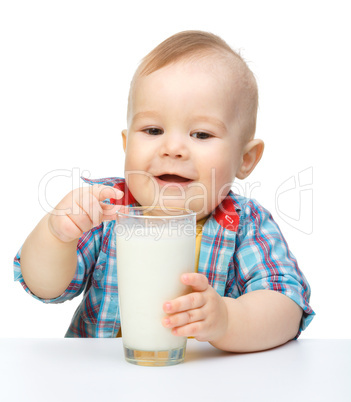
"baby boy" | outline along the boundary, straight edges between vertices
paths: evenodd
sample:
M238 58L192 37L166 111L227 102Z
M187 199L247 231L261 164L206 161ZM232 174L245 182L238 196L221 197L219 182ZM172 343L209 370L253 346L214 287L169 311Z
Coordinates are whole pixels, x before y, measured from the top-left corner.
M120 331L120 322L118 300L116 253L111 241L115 223L112 217L121 205L159 205L164 208L175 207L189 208L197 213L198 228L195 272L184 275L179 279L193 290L189 294L164 303L163 326L170 328L175 336L191 336L200 341L207 341L219 349L238 352L262 350L280 345L298 336L313 318L314 313L309 304L310 288L271 214L255 201L232 193L231 187L235 178L246 179L262 157L264 143L255 136L258 94L255 78L243 59L220 38L207 32L187 31L175 35L164 41L143 59L134 76L130 89L126 129L122 133L125 156L125 179L113 178L86 181L92 186L77 189L66 195L52 212L45 216L28 237L15 260L15 276L29 293L47 303L60 302L71 299L84 291L84 297L75 314L66 336L75 337L115 337Z

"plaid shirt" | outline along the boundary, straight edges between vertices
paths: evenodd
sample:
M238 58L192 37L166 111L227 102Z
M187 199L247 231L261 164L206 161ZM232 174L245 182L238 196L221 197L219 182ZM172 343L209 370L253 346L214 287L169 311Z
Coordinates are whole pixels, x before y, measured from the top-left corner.
M295 301L303 310L303 318L301 322L299 334L312 320L314 313L309 304L310 288L286 242L269 212L255 201L230 192L226 198L211 214L204 225L199 259L198 272L206 275L212 287L222 296L237 298L241 295L259 289L268 289L280 292ZM118 300L117 267L114 231L115 221L106 221L82 235L78 243L77 250L78 261L75 276L66 290L60 297L48 300L38 299L46 303L60 303L73 298L84 292L84 296L73 317L67 332L66 337L116 337L120 327L120 316ZM108 178L96 180L83 179L90 184L103 184L113 186L125 192L122 200L111 199L106 202L128 205L136 205L136 201L126 187L124 179L116 178ZM23 279L20 266L20 250L14 260L14 276L28 293L32 294Z

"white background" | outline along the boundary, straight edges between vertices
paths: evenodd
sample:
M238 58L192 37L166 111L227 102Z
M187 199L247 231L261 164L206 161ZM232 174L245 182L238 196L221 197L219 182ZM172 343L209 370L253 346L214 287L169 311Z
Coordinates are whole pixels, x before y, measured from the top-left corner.
M246 183L237 182L235 189L256 199L271 211L282 230L312 288L311 304L318 315L301 337L306 338L351 338L350 290L351 276L350 252L349 160L351 72L349 10L347 1L220 1L129 1L8 1L0 2L0 121L1 143L1 266L0 289L1 337L63 337L79 299L59 305L44 305L28 296L18 283L13 282L12 260L20 246L50 205L54 206L66 193L79 184L77 177L84 172L92 178L123 175L123 155L120 132L126 125L126 104L130 80L140 59L161 41L180 30L192 29L210 31L220 36L242 54L257 77L260 93L260 105L257 134L266 144L264 157ZM40 184L46 184L46 201L42 198Z

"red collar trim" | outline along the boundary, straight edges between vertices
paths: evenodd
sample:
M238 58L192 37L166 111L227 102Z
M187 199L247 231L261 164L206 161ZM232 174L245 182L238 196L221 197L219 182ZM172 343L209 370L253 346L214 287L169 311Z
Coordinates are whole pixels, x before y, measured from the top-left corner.
M129 190L126 184L124 179L120 178L112 177L97 179L89 179L81 177L82 180L87 183L92 185L97 184L107 185L112 186L124 192L124 196L119 200L112 198L109 199L110 203L116 205L123 205L138 204L131 192Z
M113 198L109 199L111 204L120 205L124 205L137 204L137 203L134 197L127 186L125 182L120 182L122 183L117 183L113 185L113 187L124 192L124 196L120 199L118 200Z
M237 230L239 225L240 217L237 210L240 210L235 202L229 194L222 202L222 203L218 205L213 214L213 216L219 225L220 225L224 228L233 232L237 232Z

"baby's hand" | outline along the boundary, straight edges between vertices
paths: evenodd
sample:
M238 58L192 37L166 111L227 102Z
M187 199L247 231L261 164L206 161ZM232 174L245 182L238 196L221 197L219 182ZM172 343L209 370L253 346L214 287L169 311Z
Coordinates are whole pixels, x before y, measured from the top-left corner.
M123 192L110 186L96 184L89 187L77 188L65 196L50 214L49 219L49 227L52 233L59 239L64 242L69 242L77 239L85 232L98 225L104 220L113 219L113 216L121 206L105 204L100 202L108 198L122 199Z
M192 287L193 292L164 303L163 308L164 312L168 314L162 321L163 326L167 328L172 328L172 334L180 336L191 336L200 341L215 341L223 336L226 332L228 320L227 315L227 308L222 298L208 283L206 275L195 273L182 274L181 280L184 284Z

